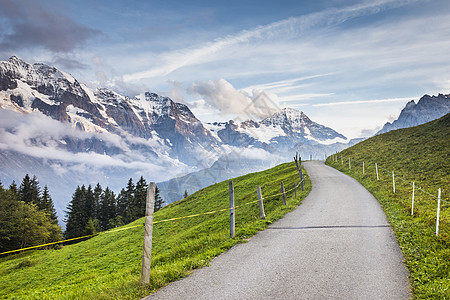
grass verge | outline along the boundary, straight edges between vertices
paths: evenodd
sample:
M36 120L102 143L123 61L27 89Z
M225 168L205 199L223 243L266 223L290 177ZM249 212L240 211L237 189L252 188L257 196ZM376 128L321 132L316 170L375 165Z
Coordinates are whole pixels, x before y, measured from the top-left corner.
M142 226L115 232L104 232L93 238L77 244L65 246L58 250L35 250L0 258L0 298L5 299L137 299L150 294L171 282L186 276L194 269L208 265L211 259L229 249L235 244L245 242L253 235L298 206L311 189L311 184L307 175L304 193L299 188L296 200L292 190L287 195L287 206L283 205L282 196L268 197L280 193L280 182L283 181L287 190L292 189L298 180L298 174L294 162L280 165L269 170L250 174L233 179L235 192L236 216L236 239L229 239L229 215L228 211L173 221L154 224L153 236L151 277L149 286L139 284L140 277L144 228ZM171 204L156 212L154 217L155 221L229 208L228 180L205 188L191 195L187 198ZM257 185L261 185L265 206L266 220L260 220L258 203L245 204L257 200L256 191ZM143 224L143 218L123 227Z
M413 294L416 299L450 299L450 245L449 232L450 206L449 201L450 139L450 114L440 119L417 127L394 131L371 138L328 158L325 163L355 178L370 191L381 204L395 233L410 273L410 280ZM442 190L442 197L439 224L439 235L435 236L438 187ZM412 200L412 182L415 182L415 191L414 214L411 216ZM395 194L393 190L392 171L395 175ZM376 177L375 162L379 170L379 181Z

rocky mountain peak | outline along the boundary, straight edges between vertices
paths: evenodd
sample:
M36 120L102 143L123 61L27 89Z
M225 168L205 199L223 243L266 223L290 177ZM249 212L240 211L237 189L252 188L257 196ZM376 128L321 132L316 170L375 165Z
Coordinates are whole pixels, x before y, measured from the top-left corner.
M385 133L392 130L417 126L439 118L450 112L450 94L439 94L436 96L432 96L425 94L427 95L422 96L416 104L414 100L409 101L402 110L397 120L395 120L391 123L387 122L377 134Z

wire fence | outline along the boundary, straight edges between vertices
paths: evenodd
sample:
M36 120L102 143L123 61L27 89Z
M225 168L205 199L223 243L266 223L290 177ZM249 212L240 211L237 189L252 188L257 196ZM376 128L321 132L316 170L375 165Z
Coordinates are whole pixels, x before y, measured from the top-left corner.
M364 161L354 159L349 157L348 159L348 170L355 170L351 168L353 163L353 167L358 163L362 168L363 175L365 175L365 168L371 165L375 165L375 169L377 181L381 180L380 179L379 172L381 171L388 175L392 176L392 183L393 193L395 193L396 184L395 180L399 180L413 187L412 191L411 204L411 215L414 215L414 206L415 194L416 190L422 192L430 197L436 201L437 201L436 216L436 228L435 235L438 236L439 232L439 226L441 206L441 202L446 204L448 206L450 203L448 198L441 197L441 188L438 189L437 195L431 193L423 188L417 186L415 182L411 182L395 173L395 172L382 167L375 162L371 162L368 164ZM341 166L344 166L344 161L347 161L341 154L339 159L338 154L334 154L328 157L333 162L339 164L339 160Z
M0 255L10 254L23 251L45 247L53 245L66 243L83 239L91 238L103 234L109 234L121 231L145 226L145 224L140 224L132 226L124 227L101 232L89 235L82 236L74 238L62 240L54 242L42 244L34 246L17 249L4 252L0 253ZM261 200L257 200L251 201L243 204L228 208L221 209L205 212L190 215L171 218L161 220L153 221L152 224L156 224L161 223L174 221L184 219L197 217L205 215L209 215L222 212L228 211L259 202ZM299 182L295 184L293 188L277 194L266 196L263 198L266 199L278 197L293 191L300 187L302 183L306 180L304 176Z

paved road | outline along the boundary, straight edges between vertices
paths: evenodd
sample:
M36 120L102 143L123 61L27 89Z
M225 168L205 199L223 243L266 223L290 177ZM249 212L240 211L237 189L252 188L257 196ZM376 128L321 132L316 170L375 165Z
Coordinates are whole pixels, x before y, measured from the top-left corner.
M237 245L211 262L211 266L197 270L191 276L171 284L146 299L297 299L406 299L410 297L407 271L402 262L403 258L393 233L380 206L370 193L353 179L317 161L311 161L303 164L311 178L313 187L310 194L297 209L271 225L268 229L255 235L248 243Z

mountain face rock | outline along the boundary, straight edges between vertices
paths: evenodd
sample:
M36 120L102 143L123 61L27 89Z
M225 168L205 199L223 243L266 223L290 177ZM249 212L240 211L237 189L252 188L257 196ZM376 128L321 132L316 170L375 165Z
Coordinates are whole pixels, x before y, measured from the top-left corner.
M58 121L67 123L81 131L102 133L107 132L117 134L123 137L128 135L154 141L154 147L149 147L146 151L159 153L162 148L164 153L189 165L194 165L200 158L200 154L205 150L218 152L218 144L216 140L197 118L192 113L186 105L174 102L170 99L148 92L133 98L126 97L104 88L92 90L81 84L70 75L55 68L42 64L30 64L13 55L8 61L0 62L0 108L12 110L23 113L38 111ZM74 146L70 151L75 152L80 150L79 143L72 140L64 147ZM105 153L107 146L101 147L96 143L98 147L89 147L92 152Z
M154 181L168 180L178 175L203 170L202 176L190 183L189 192L202 187L209 182L216 182L235 176L266 168L278 162L289 161L295 151L305 151L304 155L316 154L315 158L323 158L326 153L333 153L346 145L337 141L345 141L345 137L332 129L313 122L303 112L292 109L284 109L261 121L248 120L243 122L228 121L202 124L185 104L173 102L170 98L148 92L132 97L124 96L105 88L91 89L79 82L69 74L50 66L41 63L31 64L13 55L8 61L0 61L0 145L7 145L1 151L0 180L6 183L23 178L24 174L31 172L39 178L43 178L52 190L63 188L57 183L65 180L65 189L55 193L69 196L62 200L54 199L60 212L64 209L76 185L93 184L100 181L114 189L123 186L128 178L142 175ZM162 195L177 194L187 188L184 182L173 189L167 184L169 191L161 190ZM165 199L167 204L179 199Z
M222 143L233 146L241 146L257 148L262 148L269 151L279 151L284 152L288 151L297 144L329 144L346 141L346 137L332 129L311 121L303 112L290 108L285 108L262 121L256 122L251 120L243 122L239 124L233 121L222 123L210 123L206 125L217 137Z
M383 127L377 134L384 133L393 130L417 126L437 119L445 115L450 112L450 94L445 95L440 93L438 96L433 96L425 95L421 97L417 104L412 100L408 102L401 112L397 120L393 121L392 123L388 122Z

